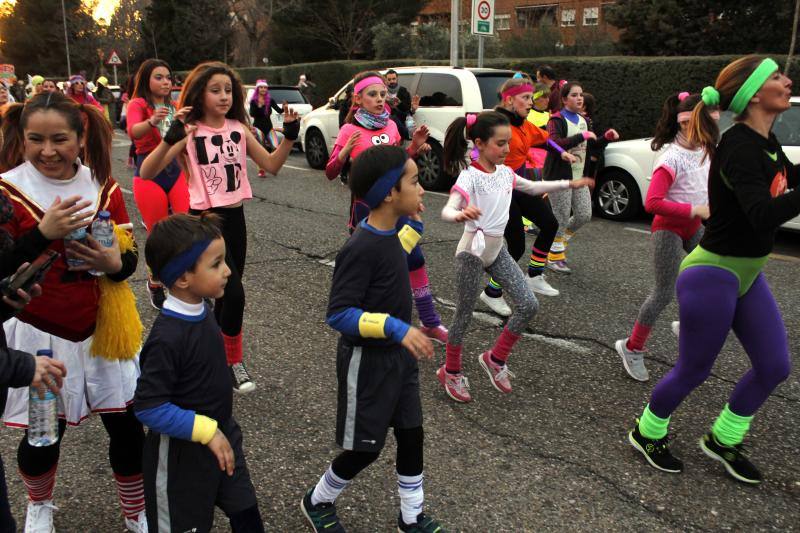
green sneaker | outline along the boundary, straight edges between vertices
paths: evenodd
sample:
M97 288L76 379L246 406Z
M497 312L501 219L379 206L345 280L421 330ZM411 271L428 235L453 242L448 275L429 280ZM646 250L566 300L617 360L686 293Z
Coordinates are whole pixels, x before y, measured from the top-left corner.
M312 526L313 530L318 533L322 532L327 533L345 533L345 530L341 524L336 513L336 508L334 503L320 503L315 506L311 504L311 498L314 488L310 488L301 500L300 505L302 512Z
M398 532L403 533L446 533L444 528L435 520L421 512L417 517L417 521L413 524L407 524L403 522L402 514L398 515Z

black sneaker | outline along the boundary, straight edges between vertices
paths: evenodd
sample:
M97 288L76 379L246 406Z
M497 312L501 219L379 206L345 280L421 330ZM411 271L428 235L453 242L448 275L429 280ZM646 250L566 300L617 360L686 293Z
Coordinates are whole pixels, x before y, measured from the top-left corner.
M314 488L308 490L304 497L301 499L300 506L303 513L311 525L315 532L336 533L344 533L345 529L341 524L336 513L336 508L334 503L320 503L315 506L311 504L311 498Z
M250 376L243 362L241 363L236 363L229 366L233 387L234 391L240 393L248 393L255 390L255 385Z
M445 530L437 521L421 512L417 517L416 523L412 524L405 524L401 513L398 517L398 532L403 533L445 533Z
M147 287L151 305L156 309L161 310L164 302L166 298L166 291L162 285L153 285L147 280Z
M639 422L637 419L635 428L629 432L628 439L631 445L642 454L650 465L659 470L670 473L680 473L683 468L683 463L672 455L668 448L668 440L669 436L659 439L650 439L643 437L639 431Z
M760 484L763 478L758 470L749 460L744 453L743 445L741 443L734 446L726 446L718 442L712 433L708 433L700 439L699 443L702 450L707 456L722 463L726 470L731 476L739 481L750 484Z

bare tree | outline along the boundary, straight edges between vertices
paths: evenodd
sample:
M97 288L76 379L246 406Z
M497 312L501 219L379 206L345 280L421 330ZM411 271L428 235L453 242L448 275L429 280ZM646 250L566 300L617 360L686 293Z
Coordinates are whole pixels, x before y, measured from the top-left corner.
M788 51L785 69L784 70L784 74L788 76L788 75L796 44L797 33L798 27L798 18L800 14L800 0L796 0L794 13L792 34L789 51Z

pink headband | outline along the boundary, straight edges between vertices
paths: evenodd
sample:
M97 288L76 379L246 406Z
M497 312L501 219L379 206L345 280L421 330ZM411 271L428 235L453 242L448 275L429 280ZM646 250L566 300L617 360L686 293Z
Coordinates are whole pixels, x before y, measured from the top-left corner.
M683 122L688 121L690 120L692 115L692 111L684 111L686 112L681 112L677 114L677 122L679 123Z
M268 82L267 84L266 80L260 79L256 81L256 88L262 87L268 87Z
M685 91L678 93L678 98L679 102L681 102L685 100L686 98L690 96L690 93Z
M534 89L532 85L527 84L512 87L501 93L503 99L525 93L530 92L532 93Z
M354 89L354 93L359 93L369 86L375 84L386 85L383 79L377 76L371 76L361 80L355 84Z

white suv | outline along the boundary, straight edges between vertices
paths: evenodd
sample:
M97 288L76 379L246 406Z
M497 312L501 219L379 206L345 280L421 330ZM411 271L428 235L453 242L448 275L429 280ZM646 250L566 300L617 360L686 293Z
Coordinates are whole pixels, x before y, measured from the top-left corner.
M643 202L646 197L654 165L658 154L650 149L651 138L610 143L605 151L605 166L598 177L595 193L595 212L605 218L616 220L626 220L640 215L643 210ZM791 107L777 118L772 129L788 158L795 164L800 163L800 97L791 97ZM720 118L720 130L724 131L733 124L731 113L725 111ZM796 217L783 225L786 229L800 230L800 217Z
M449 188L454 179L443 171L443 146L446 129L457 118L469 112L478 112L494 108L499 102L498 89L506 80L514 75L514 70L480 69L438 66L434 67L399 67L394 69L398 74L399 84L407 89L410 95L420 95L420 106L414 116L416 126L427 125L430 131L429 143L433 149L418 158L421 185L427 189L440 190ZM339 130L338 119L340 106L345 98L346 84L323 106L314 110L301 120L300 139L310 167L317 169L324 169L334 145Z

